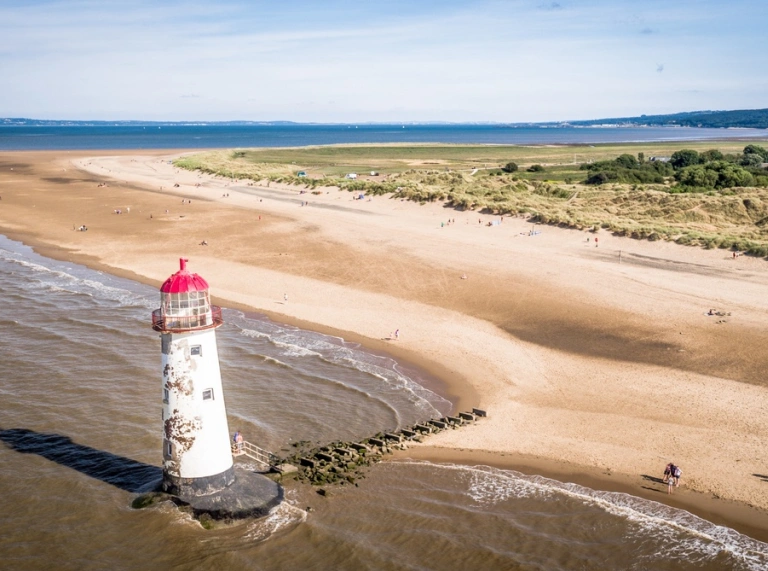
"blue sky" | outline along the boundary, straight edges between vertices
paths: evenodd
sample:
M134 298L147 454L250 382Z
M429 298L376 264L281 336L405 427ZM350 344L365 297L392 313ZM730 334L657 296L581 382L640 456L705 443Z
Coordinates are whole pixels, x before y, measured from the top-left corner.
M768 108L768 4L759 0L610 1L606 0L349 1L345 0L220 1L0 0L0 116L56 119L233 120L285 120L319 122L412 121L555 121L711 109Z

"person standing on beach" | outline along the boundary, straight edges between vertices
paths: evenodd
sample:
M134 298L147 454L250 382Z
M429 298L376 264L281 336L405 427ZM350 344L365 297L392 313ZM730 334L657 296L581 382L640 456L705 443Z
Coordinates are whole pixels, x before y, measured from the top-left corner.
M286 304L288 300L288 296L287 293L284 293L284 301Z
M396 329L394 333L395 340L398 340L399 338L399 329Z
M676 487L679 486L679 482L681 475L681 471L680 467L676 466L673 466L672 473L672 479L674 480L674 484Z
M666 465L663 475L663 482L667 484L668 480L672 477L672 471L673 465L671 462Z
M674 477L670 476L667 483L668 485L668 494L672 494L674 492L672 492L674 485Z

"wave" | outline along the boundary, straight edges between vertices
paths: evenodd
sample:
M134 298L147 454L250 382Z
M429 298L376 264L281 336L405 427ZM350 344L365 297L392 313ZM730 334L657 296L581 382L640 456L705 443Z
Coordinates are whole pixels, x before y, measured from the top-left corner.
M419 415L428 418L442 416L450 412L452 406L450 401L431 391L403 372L396 361L386 356L372 354L360 349L359 344L346 342L343 338L303 330L289 326L285 326L263 319L252 319L239 312L231 312L235 315L228 321L239 328L242 335L267 342L280 351L280 358L316 358L326 363L365 374L371 380L355 379L355 386L350 386L351 380L347 379L342 385L362 391L372 398L381 400L383 393L397 394L405 398L410 405L416 408ZM280 360L281 365L290 366Z
M495 505L516 498L555 499L568 498L576 502L594 507L630 523L634 533L639 531L652 537L659 545L654 557L683 560L689 564L703 563L726 554L731 557L746 569L763 570L768 568L768 544L748 537L730 528L714 524L687 511L625 493L594 490L574 483L566 483L536 475L526 475L516 471L483 466L470 466L450 464L437 464L421 461L396 461L400 464L417 464L432 467L439 470L453 470L466 478L466 495L479 505Z
M103 277L104 281L114 281L118 279L78 266L59 268L57 262L50 260L50 266L40 263L32 261L27 254L6 249L0 247L0 260L16 266L31 273L27 278L27 284L33 289L37 287L50 292L58 292L91 297L100 301L107 301L116 302L122 307L132 307L148 309L154 309L156 305L149 295L129 290L123 287L116 287L80 274L90 274Z

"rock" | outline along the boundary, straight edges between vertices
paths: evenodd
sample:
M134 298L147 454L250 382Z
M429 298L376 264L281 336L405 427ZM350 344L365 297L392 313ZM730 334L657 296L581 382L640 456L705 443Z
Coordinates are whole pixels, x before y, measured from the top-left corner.
M199 516L198 520L203 528L209 530L214 528L215 524L213 518L207 513L203 513Z
M172 501L172 496L162 492L149 492L134 499L131 505L132 509L143 509L163 501Z

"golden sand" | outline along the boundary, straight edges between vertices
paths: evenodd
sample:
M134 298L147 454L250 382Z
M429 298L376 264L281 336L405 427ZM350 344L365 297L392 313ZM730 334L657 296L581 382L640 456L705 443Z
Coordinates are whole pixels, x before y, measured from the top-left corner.
M445 391L462 410L475 405L488 411L488 418L466 429L441 433L410 453L418 457L461 459L506 465L531 464L567 479L569 474L587 474L611 488L613 480L624 490L767 530L768 393L765 372L768 368L768 264L763 260L692 248L530 224L522 219L458 211L435 204L420 205L383 197L355 200L353 194L330 187L317 196L301 188L239 182L177 170L167 161L179 153L136 151L88 156L86 152L4 153L0 155L0 232L30 244L51 257L70 259L157 285L176 269L178 256L190 258L190 269L205 276L219 301L256 309L279 319L359 340L430 370L446 383ZM671 500L656 481L668 460L683 467L682 485ZM739 501L739 516L727 506ZM389 339L398 328L399 340Z

